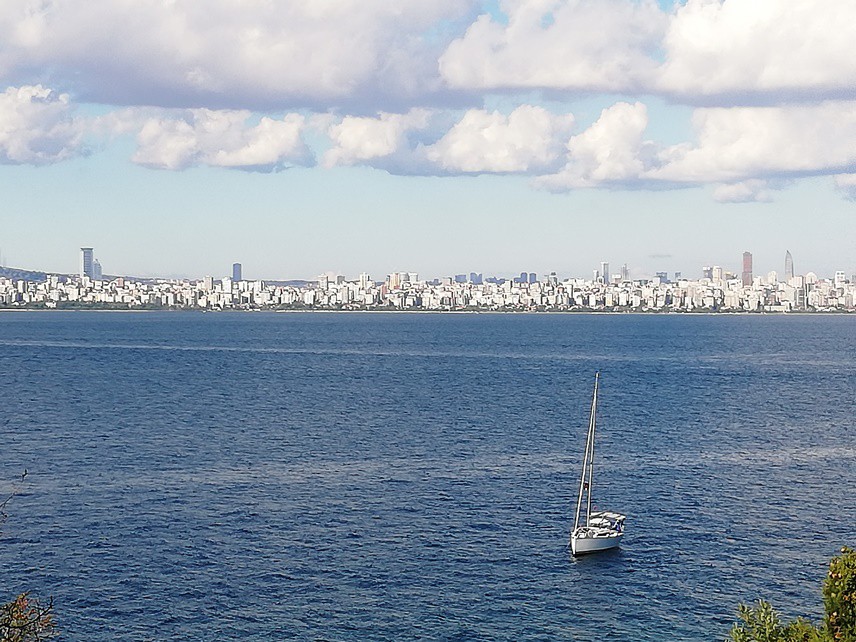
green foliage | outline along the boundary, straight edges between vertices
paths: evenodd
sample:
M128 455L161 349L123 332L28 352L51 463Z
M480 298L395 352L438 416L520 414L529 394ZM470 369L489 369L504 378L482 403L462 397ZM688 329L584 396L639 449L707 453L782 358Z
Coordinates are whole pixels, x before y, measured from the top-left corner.
M819 636L818 630L809 623L801 619L782 624L779 616L768 601L759 600L756 606L752 607L741 604L738 609L738 614L743 623L734 625L729 638L732 642L819 642L825 638Z
M727 640L733 642L856 642L856 551L843 547L840 555L832 559L823 589L825 613L823 624L815 626L801 618L784 624L770 603L760 600L756 606L739 605L738 613L741 622L735 624Z
M825 612L824 625L832 640L843 642L856 642L856 550L844 547L840 555L832 559L823 590Z

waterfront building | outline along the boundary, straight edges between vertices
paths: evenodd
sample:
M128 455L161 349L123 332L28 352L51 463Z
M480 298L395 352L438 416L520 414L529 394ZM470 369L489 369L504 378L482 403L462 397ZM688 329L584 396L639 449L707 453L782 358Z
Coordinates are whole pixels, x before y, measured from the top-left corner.
M238 282L242 281L242 263L234 263L232 266L232 279L234 282Z
M743 253L743 257L742 284L745 286L752 286L753 275L752 254L747 251Z
M81 253L80 258L80 269L79 273L81 277L93 277L93 265L94 251L92 247L81 247L80 250Z

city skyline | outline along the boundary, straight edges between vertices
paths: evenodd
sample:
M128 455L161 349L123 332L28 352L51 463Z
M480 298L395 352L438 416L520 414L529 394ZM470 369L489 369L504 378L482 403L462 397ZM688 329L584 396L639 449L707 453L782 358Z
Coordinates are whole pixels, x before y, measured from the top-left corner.
M237 3L227 0L145 3L128 12L107 0L43 3L36 11L30 0L8 0L0 24L0 229L3 260L7 266L64 273L75 271L77 259L68 246L95 246L108 273L164 278L219 273L240 257L246 278L313 278L320 273L379 273L400 269L440 275L471 271L590 274L603 261L641 275L671 272L696 273L700 266L720 264L740 273L740 254L750 249L756 271L781 270L785 248L816 273L856 272L856 68L850 52L848 27L856 18L856 5L849 1L771 0L755 3L729 0L411 0L392 11L387 3Z
M280 283L241 280L236 278L207 276L199 280L138 280L131 278L102 279L83 273L93 248L81 248L82 274L70 278L47 274L45 279L29 280L0 275L0 309L49 309L194 310L398 310L528 312L699 312L852 313L856 308L856 277L837 271L833 279L821 279L812 273L792 276L783 282L776 272L754 277L750 273L751 253L745 252L741 277L723 270L721 266L704 267L702 279L685 278L676 273L674 282L664 272L650 280L627 280L625 265L620 273L605 279L597 269L591 278L561 278L554 272L539 280L537 274L524 272L514 279L483 278L482 274L459 275L432 280L420 279L419 274L394 272L379 281L362 272L357 279L320 275L316 281Z

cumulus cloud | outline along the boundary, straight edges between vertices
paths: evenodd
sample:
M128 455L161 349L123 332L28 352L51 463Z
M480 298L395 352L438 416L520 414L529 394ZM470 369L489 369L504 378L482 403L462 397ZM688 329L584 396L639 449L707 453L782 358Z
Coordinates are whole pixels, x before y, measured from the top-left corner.
M0 96L0 163L43 165L62 161L82 153L85 130L84 120L74 117L68 94L59 94L40 85L35 86L9 87Z
M567 163L559 172L537 179L535 184L554 190L564 190L574 188L594 187L604 184L608 185L628 184L639 180L655 158L655 145L643 139L648 122L647 107L641 103L630 104L625 102L619 102L603 110L597 121L580 134L572 137L567 144Z
M464 17L475 0L410 0L396 4L383 0L335 0L320 2L253 0L51 0L5 0L0 25L0 77L11 83L16 77L49 71L52 82L91 102L172 107L236 107L282 109L342 105L405 102L438 89L434 43L424 34L444 22Z
M681 96L690 102L705 102L713 98L728 104L761 100L779 102L785 98L815 101L825 98L856 97L856 57L852 56L853 26L856 22L856 4L849 0L827 0L820 3L813 0L689 0L673 14L663 45L665 61L660 71L660 77L653 89Z
M500 3L508 22L500 22L488 15L481 15L460 38L451 43L439 61L441 76L452 87L473 89L540 88L571 90L629 91L647 84L656 64L652 56L666 27L666 17L653 0L619 0L612 2L599 2L595 0L506 0Z
M543 169L552 165L562 149L562 141L574 124L573 115L554 115L539 106L522 105L506 116L496 111L470 110L437 142L423 150L430 161L446 171L472 173L488 173L526 172Z
M753 179L735 183L718 185L714 191L714 198L717 202L726 203L763 202L768 202L772 200L767 181L756 179Z
M324 154L323 163L327 168L338 165L353 165L391 156L407 146L407 132L424 128L429 124L430 112L422 109L415 109L406 114L397 114L381 113L377 118L348 116L329 127L328 134L334 146Z
M176 170L201 165L261 171L275 171L291 165L304 165L312 162L312 155L302 138L304 117L292 113L279 120L263 117L255 126L247 126L250 112L240 111L196 109L186 111L182 117L161 117L147 119L137 136L138 148L132 160L147 167Z
M717 182L734 183L750 179L775 176L784 177L843 173L856 169L856 102L832 101L816 105L804 105L781 107L708 108L696 110L693 121L699 136L696 145L684 144L672 147L662 153L669 161L647 173L650 178L680 182L702 183Z

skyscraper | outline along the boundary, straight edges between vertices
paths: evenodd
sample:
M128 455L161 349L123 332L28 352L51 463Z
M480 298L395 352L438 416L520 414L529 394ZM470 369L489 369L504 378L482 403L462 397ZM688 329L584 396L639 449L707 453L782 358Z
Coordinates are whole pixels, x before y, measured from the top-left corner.
M94 273L93 270L93 247L81 247L80 266L80 277L86 277L93 278Z
M743 260L742 283L745 286L751 286L753 279L753 273L752 254L747 251L743 253Z
M600 272L602 279L603 283L609 283L610 279L609 266L609 262L601 262L601 267Z
M793 258L790 252L786 249L785 260L785 277L786 281L790 281L794 276Z
M94 259L93 264L92 273L92 278L97 281L102 280L103 276L102 267L98 259Z
M234 263L232 266L232 281L237 282L242 281L242 267L241 263Z

